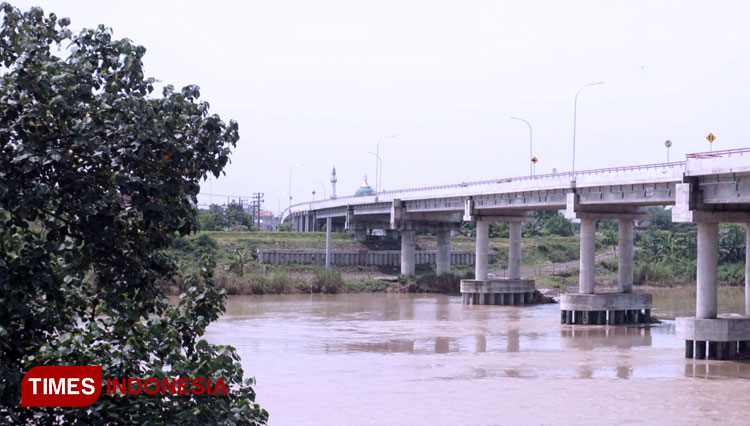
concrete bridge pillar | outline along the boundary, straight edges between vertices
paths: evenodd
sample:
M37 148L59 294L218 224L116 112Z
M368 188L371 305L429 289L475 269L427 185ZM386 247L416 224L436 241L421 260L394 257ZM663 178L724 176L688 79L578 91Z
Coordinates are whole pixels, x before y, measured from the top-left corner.
M718 261L718 223L698 222L697 261L697 286L696 309L696 318L703 319L712 319L717 317L718 306L717 305L717 283Z
M579 293L584 294L593 294L595 281L595 226L596 220L592 218L582 218L580 225L580 256L579 279Z
M326 252L325 265L326 269L330 269L331 259L331 243L332 221L332 217L327 217L326 220Z
M750 317L750 223L745 225L746 233L746 251L745 274L745 315Z
M489 222L484 220L476 221L476 245L475 268L475 280L487 280L488 276L488 262L489 240Z
M519 221L509 222L510 227L510 231L509 235L510 239L509 256L509 279L513 280L521 278L521 252L522 230L522 222Z
M451 243L451 230L437 230L437 243L436 266L436 273L439 275L450 273Z
M401 275L415 275L415 264L416 230L401 230Z
M633 242L633 219L619 219L618 236L618 293L632 293L633 289L633 255L634 251Z

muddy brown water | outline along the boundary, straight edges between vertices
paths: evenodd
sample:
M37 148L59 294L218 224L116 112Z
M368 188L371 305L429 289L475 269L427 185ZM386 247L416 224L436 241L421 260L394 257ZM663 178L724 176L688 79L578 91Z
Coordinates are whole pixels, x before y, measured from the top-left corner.
M750 361L697 361L684 359L684 342L675 338L671 319L656 327L604 327L560 325L558 304L529 307L463 306L458 296L393 294L346 294L336 295L230 296L226 314L208 329L208 341L236 346L247 376L256 376L257 401L270 412L270 425L557 425L596 424L691 425L695 424L750 425ZM688 288L654 290L654 314L663 319L695 314L695 290ZM740 288L720 288L720 312L743 312L743 294Z

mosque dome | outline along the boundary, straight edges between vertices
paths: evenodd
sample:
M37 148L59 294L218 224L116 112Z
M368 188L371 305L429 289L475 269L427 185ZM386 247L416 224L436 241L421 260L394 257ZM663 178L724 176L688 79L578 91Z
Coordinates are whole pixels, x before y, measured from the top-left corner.
M367 177L365 174L364 179L362 185L357 189L354 195L355 196L363 196L374 195L375 191L370 187L367 181Z

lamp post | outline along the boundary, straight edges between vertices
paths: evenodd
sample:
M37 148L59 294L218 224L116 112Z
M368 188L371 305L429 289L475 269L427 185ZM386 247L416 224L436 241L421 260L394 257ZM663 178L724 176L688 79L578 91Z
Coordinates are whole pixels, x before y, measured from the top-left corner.
M526 120L522 118L510 116L512 117L509 118L522 121L528 126L529 132L529 136L530 158L530 175L533 176L533 164L534 166L533 158L532 133L532 129L530 123Z
M573 157L572 170L575 175L575 155L576 135L577 113L577 100L579 95L581 91L587 87L602 84L605 82L601 82L589 83L579 88L576 93L574 105L574 118L573 141Z
M375 154L377 158L376 163L376 192L379 193L381 189L382 171L382 162L379 155L379 145L383 140L393 138L398 135L392 134L394 135L389 135L382 138L378 140L376 147L376 152Z
M293 169L297 167L301 167L301 163L296 164L290 168L289 173L289 187L288 191L289 201L289 208L291 208L292 200L292 173Z
M280 201L281 197L288 195L286 194L288 193L283 193L278 196L280 197L277 197L277 210L279 217L283 214L282 213L280 209Z
M313 183L320 185L323 189L323 200L325 200L327 198L326 193L326 188L324 184L322 182L318 181L314 181Z
M368 151L367 153L376 157L376 172L375 189L375 193L379 195L378 184L378 172L377 174L378 168L377 170L378 165L382 164L381 161L380 156L376 153L370 152Z

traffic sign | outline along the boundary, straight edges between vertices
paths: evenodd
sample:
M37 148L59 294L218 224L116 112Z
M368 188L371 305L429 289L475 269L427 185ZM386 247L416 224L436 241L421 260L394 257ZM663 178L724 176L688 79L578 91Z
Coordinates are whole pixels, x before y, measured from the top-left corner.
M710 132L706 139L710 142L708 143L711 143L717 138L711 133Z
M538 161L538 159L535 155L534 158L533 156L531 160L532 162L532 163L536 164Z
M666 140L665 142L665 146L668 148L669 148L673 145L672 144L671 140Z

